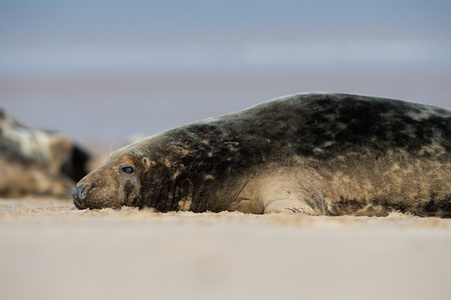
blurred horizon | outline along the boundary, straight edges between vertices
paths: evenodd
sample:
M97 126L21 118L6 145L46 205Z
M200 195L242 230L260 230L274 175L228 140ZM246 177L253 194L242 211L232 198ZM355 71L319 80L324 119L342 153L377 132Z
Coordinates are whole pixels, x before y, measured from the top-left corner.
M0 108L27 125L60 131L84 145L95 142L119 146L130 136L137 133L148 135L203 118L234 112L273 98L293 93L323 91L358 93L394 98L451 108L451 1L369 1L365 0L331 1L188 1L93 0L89 1L23 0L10 1L0 0Z

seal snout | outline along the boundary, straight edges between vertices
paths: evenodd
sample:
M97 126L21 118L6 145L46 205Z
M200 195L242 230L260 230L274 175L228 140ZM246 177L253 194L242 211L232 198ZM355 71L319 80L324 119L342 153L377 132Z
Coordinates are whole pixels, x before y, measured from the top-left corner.
M89 187L89 184L82 184L78 186L73 187L72 194L74 204L78 209L82 209L83 207L83 201L86 197L86 192L87 192L86 188Z

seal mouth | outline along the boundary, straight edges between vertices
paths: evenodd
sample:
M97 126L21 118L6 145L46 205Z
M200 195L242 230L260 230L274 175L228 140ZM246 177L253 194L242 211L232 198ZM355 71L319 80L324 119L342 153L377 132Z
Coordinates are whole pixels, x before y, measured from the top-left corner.
M80 204L79 200L73 199L74 206L78 209L81 210L85 209L81 203Z

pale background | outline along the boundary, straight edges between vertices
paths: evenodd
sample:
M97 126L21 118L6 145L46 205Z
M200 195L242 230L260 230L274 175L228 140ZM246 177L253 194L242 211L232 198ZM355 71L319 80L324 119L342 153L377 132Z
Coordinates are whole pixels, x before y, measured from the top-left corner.
M377 0L319 1L242 0L238 1L189 1L91 0L87 1L51 0L0 0L0 106L27 125L64 132L84 146L103 151L120 147L133 134L149 135L202 118L234 112L275 97L301 92L330 91L369 94L447 107L451 106L451 2L446 0L414 1Z

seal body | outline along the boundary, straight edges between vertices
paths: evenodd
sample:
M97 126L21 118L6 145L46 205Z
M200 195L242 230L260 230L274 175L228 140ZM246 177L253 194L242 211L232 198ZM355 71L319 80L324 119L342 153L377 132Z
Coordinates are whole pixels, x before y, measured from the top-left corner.
M28 127L23 125L0 109L0 144L1 150L9 151L9 155L15 155L24 159L33 161L47 168L54 173L60 172L76 181L78 181L87 174L87 167L89 158L89 154L64 135L54 132L46 131Z
M346 94L312 93L288 96L272 100L237 113L208 119L176 128L136 142L113 153L105 163L82 179L73 190L74 205L79 209L129 206L152 207L162 212L181 210L200 212L238 211L249 213L291 212L312 215L341 215L346 214L376 216L385 216L393 210L423 216L451 217L451 110L390 99Z
M67 199L75 182L60 172L56 172L41 164L33 160L22 156L15 152L5 148L0 143L0 198L13 198L33 195L34 196L54 197Z

